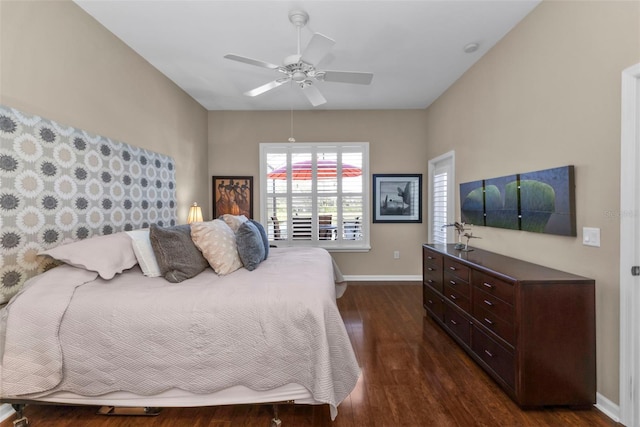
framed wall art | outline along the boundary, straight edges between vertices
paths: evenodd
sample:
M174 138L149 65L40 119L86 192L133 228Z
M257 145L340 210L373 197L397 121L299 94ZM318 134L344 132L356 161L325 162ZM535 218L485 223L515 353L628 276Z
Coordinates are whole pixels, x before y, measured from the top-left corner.
M422 223L422 174L373 174L373 223Z
M243 215L249 218L253 218L253 176L212 176L212 182L213 218L219 218L222 214Z
M576 236L575 178L574 165L554 168L464 183L460 184L461 220L468 224L478 225L558 235Z

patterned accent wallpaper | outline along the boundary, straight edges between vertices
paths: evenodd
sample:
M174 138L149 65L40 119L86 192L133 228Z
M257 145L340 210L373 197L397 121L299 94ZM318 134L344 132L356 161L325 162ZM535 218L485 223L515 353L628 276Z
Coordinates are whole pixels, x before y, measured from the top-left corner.
M24 113L0 104L0 304L7 302L22 286L27 279L57 265L49 258L36 255L42 250L79 239L148 227L152 222L163 226L176 225L175 164L171 157L98 136L39 117Z

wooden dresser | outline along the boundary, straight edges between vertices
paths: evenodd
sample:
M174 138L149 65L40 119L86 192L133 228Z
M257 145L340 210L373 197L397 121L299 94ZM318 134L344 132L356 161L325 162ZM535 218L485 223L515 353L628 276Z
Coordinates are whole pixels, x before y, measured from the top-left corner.
M453 249L454 245L424 244L423 249L423 304L429 315L522 407L555 406L559 405L578 407L594 405L596 396L595 284L594 280L479 249L468 252Z

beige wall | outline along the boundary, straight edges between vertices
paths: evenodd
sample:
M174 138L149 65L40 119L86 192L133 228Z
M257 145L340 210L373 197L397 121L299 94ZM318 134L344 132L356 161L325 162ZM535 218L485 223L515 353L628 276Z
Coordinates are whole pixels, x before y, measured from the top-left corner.
M424 119L425 110L402 110L372 111L294 111L294 135L297 141L316 142L370 142L370 173L422 173L425 181L427 166ZM211 175L253 175L256 188L254 199L255 217L259 216L258 206L259 200L259 142L286 142L290 135L290 111L232 112L210 111L209 116L209 171ZM371 224L371 242L372 250L368 253L334 253L334 258L345 275L421 275L420 245L427 240L426 223L418 224ZM393 250L400 250L400 259L393 260Z
M178 210L179 222L185 223L189 205L195 200L205 205L208 197L207 176L207 114L206 110L71 1L11 1L1 0L0 8L0 103L99 135L172 156L176 163Z
M616 213L619 209L621 71L640 61L640 2L551 2L545 1L538 7L427 110L426 119L428 150L429 159L455 148L457 183L572 164L575 168L578 237L563 237L474 226L474 234L483 237L472 242L477 246L596 279L596 301L598 392L616 404L619 399L619 223ZM581 231L584 226L601 228L601 248L582 246ZM459 212L459 194L455 211Z

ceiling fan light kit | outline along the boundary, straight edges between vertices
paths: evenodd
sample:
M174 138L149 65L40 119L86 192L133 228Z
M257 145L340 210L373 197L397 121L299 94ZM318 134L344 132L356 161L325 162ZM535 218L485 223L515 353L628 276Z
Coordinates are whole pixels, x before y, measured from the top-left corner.
M308 23L309 15L303 10L291 10L289 14L289 20L297 28L297 53L284 58L282 66L234 54L226 54L225 58L251 65L274 70L285 75L268 83L243 93L247 96L254 97L276 88L287 82L295 83L301 88L304 95L314 107L327 103L327 101L315 85L315 81L355 84L369 85L373 77L373 73L363 72L333 71L322 71L316 69L317 64L326 56L335 43L332 39L319 33L314 33L305 49L301 54L300 41L300 30Z

